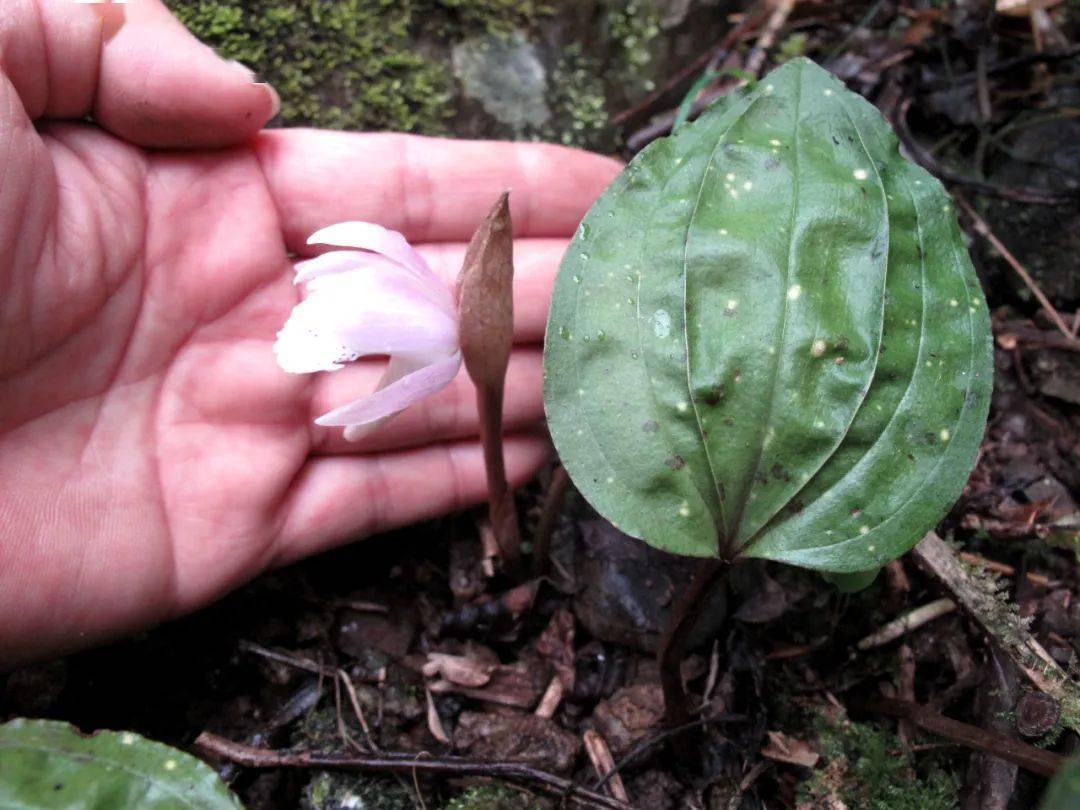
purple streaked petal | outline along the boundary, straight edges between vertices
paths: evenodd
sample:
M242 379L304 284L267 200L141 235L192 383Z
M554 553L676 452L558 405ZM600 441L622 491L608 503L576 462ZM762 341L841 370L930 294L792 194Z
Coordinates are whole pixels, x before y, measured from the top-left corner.
M364 265L366 260L375 258L372 254L359 251L331 251L315 258L297 262L294 266L295 273L294 282L297 285L308 282L318 277L356 269Z
M319 276L309 281L309 296L295 306L273 345L280 366L290 373L307 373L340 369L343 363L370 355L391 355L400 353L423 356L444 356L457 350L457 320L426 295L426 290L415 278L404 272L380 272L369 268Z
M413 283L418 292L435 303L450 315L456 317L456 311L444 284L433 286L410 270L381 255L362 251L332 251L312 259L299 262L295 265L296 273L293 284L308 283L313 289L315 280L322 277L351 271L364 269L368 272L397 275Z
M418 360L394 357L377 390L369 395L332 411L315 420L316 424L324 426L345 426L352 428L367 425L387 418L446 387L457 375L461 362L461 353L456 351L452 354L416 368ZM348 430L346 436L350 441L360 437L356 430Z
M319 230L309 237L308 244L323 244L356 248L375 252L409 269L433 285L445 288L445 282L438 276L400 233L372 223L355 221L334 224Z

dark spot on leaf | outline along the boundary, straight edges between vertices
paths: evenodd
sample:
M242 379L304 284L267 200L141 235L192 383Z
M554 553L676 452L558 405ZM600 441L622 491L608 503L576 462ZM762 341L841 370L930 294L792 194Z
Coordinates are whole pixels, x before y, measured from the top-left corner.
M927 432L924 436L925 440L927 444L933 445L937 443L937 437L935 433L931 432Z
M798 499L794 499L790 505L790 509L797 514L801 514L805 508L805 503Z
M778 168L780 164L775 158L768 158L764 164L764 168L769 171L772 171Z
M647 420L642 426L642 431L649 433L653 433L657 431L659 426L657 422L653 420Z
M840 336L836 343L836 350L841 351L846 350L849 344L849 339L845 336Z
M726 426L734 426L735 422L734 417L728 416L723 419L723 424Z
M677 454L665 460L665 464L671 469L676 471L683 468L685 465L685 461L681 455Z
M770 473L774 478L788 482L791 480L790 474L785 470L781 464L777 463L772 466Z
M836 135L833 135L832 138L834 145L840 145L840 142Z
M714 385L702 398L707 405L714 406L718 405L721 400L725 397L725 393L721 385Z
M915 462L915 456L911 453L907 453L906 456L910 462Z
M58 791L62 790L64 786L63 783L59 782L54 784L52 788L54 791Z

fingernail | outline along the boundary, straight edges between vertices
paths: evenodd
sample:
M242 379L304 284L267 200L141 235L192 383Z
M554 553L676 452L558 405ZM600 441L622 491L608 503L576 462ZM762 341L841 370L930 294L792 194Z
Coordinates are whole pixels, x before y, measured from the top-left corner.
M254 82L256 77L255 72L241 62L233 60L229 62L239 74L240 72L248 82Z
M273 86L268 83L260 83L267 91L270 95L272 102L272 107L271 118L276 117L279 113L281 109L281 101L279 95Z

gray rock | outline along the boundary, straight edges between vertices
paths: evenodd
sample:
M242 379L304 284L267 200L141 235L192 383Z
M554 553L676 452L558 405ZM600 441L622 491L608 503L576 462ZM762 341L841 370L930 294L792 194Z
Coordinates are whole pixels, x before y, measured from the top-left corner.
M517 130L541 126L549 121L551 113L546 101L546 72L535 46L518 30L508 37L486 36L466 40L453 47L452 63L455 76L462 82L465 95L480 102L486 112L499 121Z

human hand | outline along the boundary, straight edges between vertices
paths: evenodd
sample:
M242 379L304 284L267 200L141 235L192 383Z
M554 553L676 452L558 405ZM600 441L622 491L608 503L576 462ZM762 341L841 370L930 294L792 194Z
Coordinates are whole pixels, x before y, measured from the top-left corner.
M465 377L357 444L345 443L340 429L313 426L314 416L374 388L384 364L367 360L330 375L292 376L278 369L270 346L297 298L289 254L310 255L304 238L323 225L345 220L369 220L403 232L439 272L455 275L469 236L502 188L511 187L516 231L515 348L507 377L507 468L513 483L524 482L548 456L542 427L541 347L550 287L569 234L619 166L604 158L550 146L443 141L391 134L361 135L290 129L258 133L275 108L273 92L193 39L155 0L126 4L127 20L116 29L110 9L55 0L7 0L0 24L0 667L82 646L192 610L261 572L357 536L411 523L482 500L486 490L473 390Z

